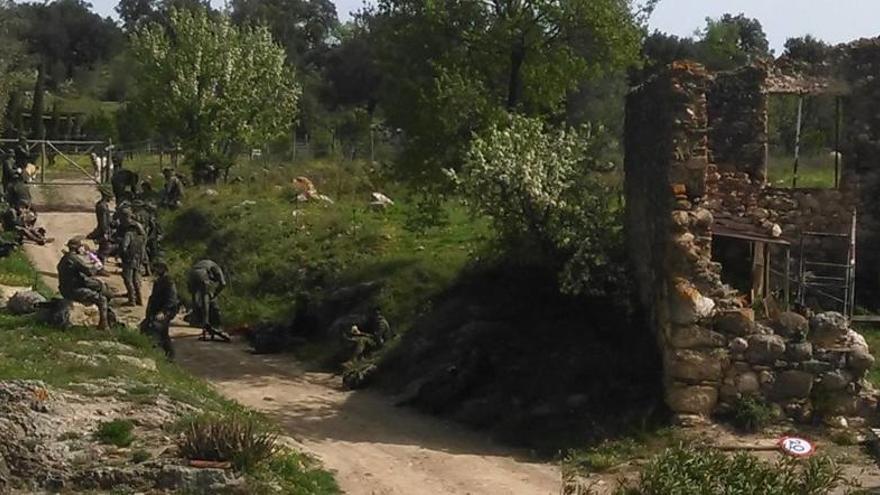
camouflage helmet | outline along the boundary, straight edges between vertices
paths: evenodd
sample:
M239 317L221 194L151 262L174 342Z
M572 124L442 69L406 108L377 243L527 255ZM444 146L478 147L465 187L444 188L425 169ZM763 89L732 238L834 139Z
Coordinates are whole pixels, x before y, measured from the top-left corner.
M78 249L84 245L84 236L75 236L67 241L67 247L70 249Z

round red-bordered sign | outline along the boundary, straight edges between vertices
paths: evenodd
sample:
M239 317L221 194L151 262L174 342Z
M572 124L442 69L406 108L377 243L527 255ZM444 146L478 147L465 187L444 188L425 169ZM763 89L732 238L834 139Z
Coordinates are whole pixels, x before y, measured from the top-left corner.
M786 454L796 457L810 457L815 453L816 449L812 443L806 439L794 437L783 437L778 444L781 451Z

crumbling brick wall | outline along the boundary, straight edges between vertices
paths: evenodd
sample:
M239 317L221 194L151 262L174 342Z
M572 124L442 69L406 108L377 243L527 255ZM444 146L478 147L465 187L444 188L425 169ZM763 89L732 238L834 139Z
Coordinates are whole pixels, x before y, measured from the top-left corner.
M707 108L706 92L712 86L710 75L698 64L677 63L630 92L627 103L626 124L626 226L630 259L640 296L663 357L665 400L674 413L708 415L729 409L741 396L756 395L778 404L789 416L810 420L816 405L822 414L871 415L876 409L875 393L862 378L874 362L862 337L850 329L845 318L834 314L820 314L810 320L796 313L781 313L759 322L743 296L721 282L722 267L712 259L712 230L716 215L737 215L764 225L774 220L803 229L822 220L817 199L805 192L801 197L764 188L762 179L743 171L719 173L716 165L710 163L708 131L712 120ZM816 219L802 220L804 215L816 214ZM829 207L829 219L835 215Z
M767 177L767 102L765 85L768 75L766 67L748 66L735 71L717 74L708 85L707 98L709 121L709 137L710 159L722 172L744 172L757 182L763 183Z

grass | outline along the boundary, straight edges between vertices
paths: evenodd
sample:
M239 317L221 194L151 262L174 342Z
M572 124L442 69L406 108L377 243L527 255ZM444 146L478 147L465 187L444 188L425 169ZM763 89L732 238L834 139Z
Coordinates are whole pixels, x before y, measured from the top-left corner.
M831 458L821 455L802 461L787 457L772 464L748 453L726 454L718 451L684 446L680 446L667 450L655 458L644 468L636 482L619 490L619 495L674 495L697 494L778 495L824 495L840 488L851 488L856 484L844 476L842 468Z
M39 274L30 263L23 251L17 250L6 257L0 260L0 284L5 285L19 287L34 287L40 292L44 294L51 294L52 292L43 282Z
M834 188L834 161L826 153L812 156L802 156L799 161L797 188ZM794 175L793 167L794 161L793 156L783 155L770 155L768 162L768 181L771 186L786 188L791 188Z
M118 447L127 447L131 445L135 439L134 432L134 425L130 420L120 419L100 423L97 430L94 435L95 439L104 444L114 445Z
M432 297L450 284L472 256L484 245L489 233L488 224L473 219L461 204L447 203L442 210L448 221L439 225L424 225L414 228L419 212L400 190L390 191L383 187L382 179L356 165L315 162L307 167L243 168L232 172L249 178L243 184L217 185L218 196L205 195L203 189L187 191L185 208L164 216L168 260L181 285L190 265L200 258L209 257L222 264L232 283L220 298L228 322L233 325L286 319L290 317L296 295L305 291L318 303L332 290L369 281L378 281L384 286L377 299L395 328L406 328L426 306ZM320 191L334 199L334 204L297 203L291 181L298 175L310 176ZM394 198L398 203L386 212L369 211L368 206L370 191L382 190Z
M179 451L185 459L196 460L231 462L240 471L253 471L257 466L271 458L277 453L278 432L261 418L251 413L238 413L220 414L206 413L183 419L178 427L181 432L178 444Z
M608 471L608 470L635 458L640 454L643 446L632 439L621 439L623 440L605 441L596 446L587 449L570 451L563 460L563 465L567 469L572 469L583 473Z
M864 336L872 352L875 353L880 349L880 327L868 324L861 324L857 326L856 330ZM867 379L876 387L880 387L880 362L874 364L874 367L867 373Z

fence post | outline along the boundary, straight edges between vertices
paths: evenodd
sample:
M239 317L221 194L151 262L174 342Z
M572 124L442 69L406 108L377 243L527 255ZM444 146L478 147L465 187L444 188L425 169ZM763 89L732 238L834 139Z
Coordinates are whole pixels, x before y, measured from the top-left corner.
M41 176L40 180L41 184L45 184L45 171L47 163L46 152L46 141L44 138L41 142Z

